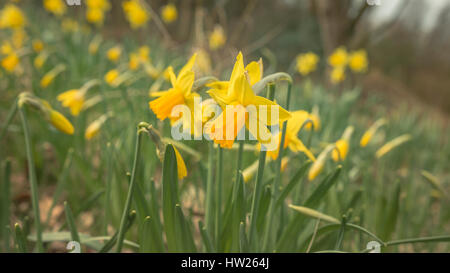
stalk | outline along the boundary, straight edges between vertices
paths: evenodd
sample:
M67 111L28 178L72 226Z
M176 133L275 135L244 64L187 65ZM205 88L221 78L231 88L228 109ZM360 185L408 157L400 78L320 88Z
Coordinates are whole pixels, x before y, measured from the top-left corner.
M118 233L117 248L116 250L119 254L122 250L123 244L126 228L127 217L128 217L131 206L132 201L132 197L136 183L136 175L140 152L140 148L142 139L142 133L147 132L147 130L143 128L139 128L137 131L134 159L132 170L128 192L124 210L123 210Z
M275 212L277 200L278 200L278 194L279 186L281 179L281 164L284 150L284 146L287 127L287 121L285 121L283 125L282 136L279 148L278 156L276 162L275 161L276 167L276 173L274 181L272 187L272 193L271 200L268 213L268 219L266 223L265 231L263 241L263 250L268 251L269 241L272 233L274 212ZM289 108L292 84L288 82L288 87L286 101L286 110L289 111Z
M239 141L239 145L237 159L236 171L235 180L235 184L233 188L233 202L235 202L237 197L238 190L239 184L238 186L240 176L240 172L242 167L243 153L244 145L244 141Z
M31 140L28 128L28 124L26 116L23 107L19 107L19 110L22 122L24 133L26 150L28 163L28 171L30 186L32 201L33 212L35 218L36 238L37 238L36 242L37 248L40 253L44 252L42 240L42 229L40 219L39 200L38 196L37 183L34 160L32 153Z
M255 185L252 202L251 208L250 219L249 236L248 241L249 239L249 245L252 246L256 239L256 225L259 206L262 190L263 176L266 158L266 151L260 151L258 170L256 177ZM269 84L267 97L272 100L273 100L275 88L274 84Z
M223 161L223 149L219 146L218 151L219 153L217 163L217 168L218 172L217 173L216 194L216 211L215 220L216 218L215 225L215 235L217 247L218 251L219 249L219 244L221 221L222 214L221 213L222 194L223 174L223 167L222 169Z
M206 193L205 216L206 229L210 236L213 234L214 222L213 214L214 212L213 208L214 206L214 201L213 197L214 193L213 173L214 165L214 144L211 140L208 144L209 151L208 162L207 184Z

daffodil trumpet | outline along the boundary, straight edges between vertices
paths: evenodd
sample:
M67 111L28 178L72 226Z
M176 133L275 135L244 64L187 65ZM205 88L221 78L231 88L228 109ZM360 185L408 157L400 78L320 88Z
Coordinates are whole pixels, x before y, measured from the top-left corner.
M40 82L40 86L43 88L45 88L47 87L53 82L54 78L64 71L66 70L66 66L63 64L58 64L58 65L48 72L43 76Z
M335 149L335 144L329 144L319 155L316 160L312 165L308 173L308 177L309 181L311 181L315 179L322 171L326 162L327 156L328 158L329 153Z

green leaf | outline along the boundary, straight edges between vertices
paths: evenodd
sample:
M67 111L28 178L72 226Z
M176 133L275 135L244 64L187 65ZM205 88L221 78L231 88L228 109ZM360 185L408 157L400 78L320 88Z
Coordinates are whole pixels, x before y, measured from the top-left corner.
M116 244L119 232L120 231L116 231L114 235L107 241L99 251L101 253L106 253L110 251L114 246ZM136 217L136 213L133 209L133 211L131 211L127 218L126 226L125 227L125 233L127 232L134 222L134 221Z
M241 253L245 253L248 252L249 248L247 236L246 235L245 226L244 222L241 222L240 225L240 242L240 251Z
M176 216L177 218L176 227L179 231L177 234L177 240L181 242L181 247L180 251L187 252L196 252L196 247L194 241L190 223L186 220L181 208L181 207L178 203L176 206Z
M281 205L289 194L297 184L301 181L312 162L311 161L307 161L301 168L299 168L295 175L292 177L288 184L283 190L280 195L277 201L277 207Z
M390 203L388 207L387 216L383 226L382 232L380 236L383 240L388 241L391 237L396 227L398 217L399 209L400 198L401 188L400 182L398 182L396 188L390 201Z
M67 221L70 230L71 236L71 238L73 241L80 242L80 237L79 237L75 222L71 209L67 202L64 202L64 206L66 218L66 223Z
M296 206L291 204L289 207L297 211L306 216L322 220L328 222L333 223L340 224L340 221L337 219L333 217L326 214L320 212L316 210L301 206Z
M173 147L169 144L166 148L163 166L162 183L162 199L163 207L162 205L163 212L164 226L169 253L170 252L180 251L179 246L181 238L177 238L176 233L177 216L176 213L176 205L179 203L178 198L178 177L176 157L175 152Z
M198 224L199 230L203 241L204 247L205 245L206 252L211 253L215 252L215 250L210 238L204 226L202 221L199 221Z

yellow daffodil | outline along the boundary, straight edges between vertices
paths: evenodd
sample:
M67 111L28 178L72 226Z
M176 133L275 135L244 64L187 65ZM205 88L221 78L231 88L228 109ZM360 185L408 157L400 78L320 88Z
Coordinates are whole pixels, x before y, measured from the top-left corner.
M100 83L96 80L91 80L83 85L80 89L75 89L69 90L58 95L57 98L58 101L62 102L62 105L69 108L72 115L77 117L82 109L82 108L85 101L85 96L88 90L95 85L99 84Z
M220 48L224 45L226 41L226 37L225 33L223 29L220 25L216 25L213 31L209 36L209 45L212 50L216 50Z
M363 135L360 141L360 146L362 147L366 147L373 137L379 128L385 124L386 124L386 120L384 119L378 119Z
M132 28L135 29L145 26L145 25L150 18L150 15L146 9L141 5L140 1L136 0L130 0L128 1L124 1L122 4L123 9L125 13L126 18L129 22Z
M164 22L168 24L172 23L173 22L177 19L178 15L178 12L176 6L173 4L168 4L164 6L163 7L161 11L161 16Z
M20 8L13 4L8 4L4 6L4 8L0 10L0 29L5 28L7 28L16 29L24 27L26 24L26 19L23 13Z
M103 11L106 11L110 9L111 7L109 0L86 0L86 6L91 9L99 9Z
M54 14L54 15L61 16L65 14L67 9L67 4L62 0L44 0L44 8L48 11Z
M298 55L296 61L297 69L299 73L303 76L305 76L309 74L317 69L317 64L319 60L319 57L315 54L311 52L306 53Z
M335 147L332 152L332 157L335 162L342 161L346 159L349 149L349 143L352 133L353 135L354 127L352 126L348 126L344 132L341 138L335 143Z
M344 48L346 47L339 47L329 56L328 61L329 65L330 65L335 68L340 67L344 67L347 65L348 61L348 54L346 49Z
M230 82L220 82L210 85L213 89L208 91L211 97L223 108L223 112L213 121L209 124L208 129L210 137L214 142L225 148L231 148L237 135L245 125L248 128L252 136L256 138L260 143L264 144L271 143L271 134L266 125L272 125L279 124L291 117L290 113L274 102L263 97L257 96L254 93L251 86L260 80L262 76L262 62L251 62L245 70L242 53L239 53L230 78ZM233 114L235 121L227 122L227 111L232 111L238 115ZM272 121L272 107L278 111L278 120ZM257 112L253 114L249 114L247 107L252 106ZM260 117L260 112L266 110L266 117Z
M116 69L112 69L105 74L104 79L107 84L111 86L115 85L114 84L114 81L118 78L120 74L118 70Z
M121 56L122 50L119 46L114 46L116 47L110 48L107 52L107 57L110 61L115 62L117 62Z
M66 134L73 135L74 131L74 127L73 126L67 118L59 112L55 110L50 110L50 114L49 119L50 123L57 129L62 132Z
M54 67L54 68L45 74L42 78L40 82L40 86L43 88L45 88L49 86L53 81L55 77L65 70L65 66L61 64Z
M134 52L130 53L129 60L129 69L132 70L137 70L141 64L147 63L150 62L149 51L150 53L150 48L146 46L143 46L139 48L137 52Z
M305 121L305 116L309 115L309 113L302 110L291 112L291 119L288 120L286 130L286 134L284 144L284 148L290 147L289 148L293 153L303 152L310 160L315 161L315 157L303 143L298 137L298 134L302 126ZM280 145L281 145L282 127L279 133L278 132L279 144L277 149L273 151L268 151L267 154L269 156L274 160L278 157Z
M351 70L357 73L362 73L367 71L368 67L368 61L367 54L365 50L357 50L359 51L352 52L349 57L349 66Z
M312 165L308 173L308 177L309 181L311 181L315 179L322 171L326 162L329 153L335 148L335 144L330 144L321 152L317 158L317 159Z
M12 53L13 53L14 49L10 42L8 41L4 41L0 47L0 53L3 55L8 55Z
M341 82L345 80L346 76L345 72L345 68L343 67L336 67L332 69L330 77L332 83L335 84L341 83Z
M42 51L41 53L36 56L34 60L34 64L35 68L39 69L42 68L46 61L48 57L48 53L46 51Z
M96 35L92 40L89 45L88 50L91 55L95 55L98 51L100 44L102 40L102 39L101 35Z
M401 136L400 136L388 142L384 145L378 150L377 149L376 156L377 158L381 158L382 157L396 147L408 141L412 138L412 136L408 134L406 134Z
M16 53L13 52L4 58L1 62L1 66L8 72L13 72L16 68L19 63L19 58Z
M85 139L89 140L93 138L99 134L100 130L103 125L108 119L112 115L109 113L101 116L97 119L90 123L85 132Z
M44 48L44 44L41 40L37 39L32 41L32 46L33 50L37 53L40 53Z
M156 115L158 119L163 120L169 118L173 122L180 119L179 117L172 116L172 110L175 106L184 104L188 106L193 116L194 112L194 98L200 95L191 91L194 81L194 73L192 70L196 58L196 54L194 54L183 68L179 72L178 76L175 75L171 66L169 69L170 81L173 87L166 91L155 92L150 95L158 98L150 102L149 103L150 108Z
M71 33L79 31L80 27L77 21L74 20L70 18L65 18L61 23L61 27L64 32Z
M100 9L96 8L88 8L86 11L86 20L90 23L94 24L98 26L102 25L104 21L104 11Z

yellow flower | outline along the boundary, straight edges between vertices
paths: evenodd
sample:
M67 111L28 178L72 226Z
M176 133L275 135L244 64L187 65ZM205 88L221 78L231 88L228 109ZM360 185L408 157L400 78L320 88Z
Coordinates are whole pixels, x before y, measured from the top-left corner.
M49 119L51 123L55 128L64 133L71 135L73 135L74 131L74 127L66 117L57 111L53 110L50 110L50 115Z
M412 138L412 136L408 134L407 134L400 136L388 142L379 149L376 153L376 157L379 158L383 157L386 154L396 147L408 141Z
M102 25L104 21L104 11L98 8L88 8L86 11L86 18L88 22L94 24L98 25Z
M62 21L61 26L63 31L66 32L70 33L71 32L75 32L79 30L80 28L78 22L70 18L67 18Z
M110 114L104 114L97 119L92 122L87 128L85 132L85 139L89 140L97 136L100 131L100 130L103 125L107 120L110 116Z
M173 146L175 152L177 164L177 168L178 178L181 179L182 179L187 176L187 169L184 161L181 155L178 150L177 150L175 146Z
M378 129L385 124L386 124L386 120L384 119L378 119L363 135L360 141L360 146L362 147L366 147L373 137Z
M88 90L95 85L99 84L100 83L96 80L91 80L83 85L80 89L75 89L69 90L58 95L57 98L58 101L62 102L62 105L69 108L73 116L78 116L80 112L81 111L85 101L85 96Z
M26 19L23 13L20 8L19 8L15 5L11 4L7 4L1 11L0 9L0 29L5 28L9 28L16 29L24 27L26 24Z
M170 23L174 22L177 18L178 17L178 13L175 5L173 4L168 4L164 6L163 7L161 13L162 18L164 22L169 24Z
M55 15L60 16L64 15L66 13L67 5L64 0L44 0L44 8Z
M348 153L349 147L349 143L352 133L353 135L354 127L352 126L348 126L344 132L341 138L335 143L335 147L332 152L332 157L335 162L342 161L346 158Z
M113 62L117 62L119 59L121 55L122 50L121 49L119 46L115 46L107 51L107 57L109 60Z
M331 77L331 81L333 84L337 84L345 80L346 77L345 72L345 68L343 67L334 67L332 71L330 77Z
M111 7L109 0L86 0L86 6L91 9L98 9L102 11L106 11L110 9Z
M131 0L127 1L124 1L122 4L123 9L125 13L126 18L129 22L132 28L135 29L139 28L145 25L150 18L150 16L146 9L141 4L138 0Z
M119 71L115 69L112 69L105 74L104 78L105 82L109 84L111 86L113 86L114 81L118 78L119 74Z
M210 137L214 142L225 148L231 148L237 135L245 125L253 137L263 144L271 143L271 134L266 125L273 125L278 124L290 118L291 114L273 101L260 96L256 96L252 90L251 86L260 80L262 76L262 62L251 62L245 70L242 53L240 52L237 57L229 82L219 82L209 85L212 89L208 91L211 97L223 108L223 112L213 121L207 125ZM235 112L234 121L230 125L227 121L227 111ZM278 120L272 122L272 112L274 106L278 112ZM252 106L257 112L253 114L249 114L247 107ZM260 119L260 112L266 110L267 117Z
M295 153L302 152L306 154L310 160L315 161L315 157L297 136L303 124L307 119L306 117L310 114L307 112L302 110L298 110L300 111L291 112L291 119L288 120L286 130L286 135L284 143L284 148L289 147L289 149ZM267 154L269 156L274 160L278 157L280 145L281 145L282 127L278 134L279 142L278 149L272 151L268 151Z
M225 44L226 40L226 36L223 29L220 25L216 25L212 33L210 34L209 39L209 45L212 50L215 50L220 48Z
M102 39L101 35L96 35L92 40L89 45L89 46L88 50L91 55L93 55L97 53Z
M149 62L150 60L149 53L150 55L150 48L147 46L141 46L138 50L138 55L141 62Z
M3 55L8 55L12 53L13 53L14 49L9 41L4 41L1 46L0 49L0 53Z
M37 39L38 40L33 40L32 42L32 46L33 50L37 53L39 53L44 49L44 45L42 41Z
M366 72L368 67L368 63L367 54L365 50L357 50L359 51L352 52L349 57L349 66L351 70L357 73L361 73Z
M299 55L296 60L297 62L297 69L300 74L304 76L305 76L316 70L318 61L319 61L319 57L315 54L311 52L307 52L309 53Z
M11 53L1 61L1 65L6 71L10 72L14 71L17 66L19 63L19 59L16 53Z
M308 173L308 177L309 181L311 181L315 179L321 172L323 169L326 162L327 157L331 150L333 150L335 146L334 144L330 144L321 152L317 158L317 159L312 165Z
M58 65L44 75L40 82L40 86L43 88L45 88L49 86L53 81L55 77L65 70L65 66L61 64L59 65Z
M146 46L143 46L139 48L137 52L130 53L129 60L129 69L132 70L137 70L141 64L147 63L150 62L149 51L150 53L150 48Z
M184 104L188 106L193 116L194 112L194 98L200 95L191 91L195 77L192 68L195 62L196 54L194 54L183 68L182 68L176 77L171 66L168 71L170 77L170 81L173 87L166 91L154 92L151 95L158 98L150 102L149 103L150 108L156 115L158 119L163 120L169 118L173 123L183 117L172 116L171 114L172 110L175 106Z
M36 69L42 68L42 67L45 63L48 57L48 53L44 51L43 51L35 57L34 61L34 65Z
M344 48L346 47L339 47L329 56L328 61L329 65L330 65L335 68L339 67L343 67L347 65L348 61L348 54L346 49Z

